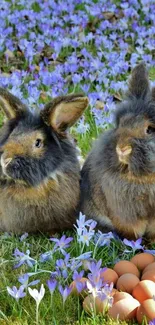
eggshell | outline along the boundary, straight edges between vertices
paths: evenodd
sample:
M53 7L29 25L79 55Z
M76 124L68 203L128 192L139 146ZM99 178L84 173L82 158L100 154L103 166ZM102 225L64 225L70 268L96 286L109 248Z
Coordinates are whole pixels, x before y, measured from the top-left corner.
M148 271L155 270L155 262L154 262L150 264L146 266L147 267L143 270L143 274Z
M142 280L144 281L140 281L133 290L132 294L134 298L136 298L141 304L144 300L152 298L155 292L155 283L153 281L147 280Z
M135 274L138 278L140 277L140 273L136 266L131 262L130 261L122 260L115 264L114 269L114 270L118 275L119 276L120 276L126 273L130 273Z
M138 307L136 316L137 318L138 323L141 324L142 324L143 318L145 316L148 322L154 319L155 317L155 301L152 299L148 299L144 301L143 301L141 305Z
M133 290L136 285L140 282L139 278L135 275L133 274L128 273L121 275L117 282L116 287L118 290L123 291L128 293L132 293Z
M152 270L145 272L142 276L141 280L150 280L154 282L155 282L155 270Z
M134 299L129 298L125 298L125 299L120 300L113 304L113 306L109 309L108 314L111 318L115 319L126 320L130 320L136 317L136 313L137 309L140 304L139 303L136 299L132 298Z
M103 272L102 272L100 276L103 280L103 281L108 283L109 285L112 281L114 284L115 285L118 279L118 274L112 269L108 268Z
M106 299L102 301L97 297L94 298L92 294L91 294L86 297L85 298L83 302L83 308L86 312L90 314L94 313L97 314L101 313L103 314L109 307L108 300Z
M76 296L81 296L83 297L87 295L88 290L86 289L85 289L80 292L79 293L76 287L76 281L73 281L70 285L70 286L72 289L71 294L72 294ZM82 277L84 278L81 278L78 282L84 283L85 284L88 280L89 279Z
M134 299L129 293L123 292L116 292L113 297L114 298L113 303L114 304L118 301L119 301L126 298L130 299Z
M137 270L143 271L147 265L154 262L155 261L154 256L148 253L142 253L135 255L130 261L139 269Z

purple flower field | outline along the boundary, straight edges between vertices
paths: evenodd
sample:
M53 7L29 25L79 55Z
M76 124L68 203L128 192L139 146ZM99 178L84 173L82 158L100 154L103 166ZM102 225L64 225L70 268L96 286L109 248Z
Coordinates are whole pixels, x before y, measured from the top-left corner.
M61 1L48 1L20 0L8 1L2 0L0 4L0 16L1 20L0 29L0 85L11 89L12 93L18 96L31 106L37 105L41 108L48 98L67 93L80 90L89 95L91 111L97 128L106 128L112 121L112 112L115 107L115 99L121 99L121 94L126 88L126 80L131 68L135 66L140 60L144 60L149 68L153 67L155 60L155 40L154 36L155 32L154 19L155 4L153 0L107 1L73 0ZM88 119L82 118L76 130L77 133L84 134L89 131L91 126Z
M8 89L32 109L37 106L40 110L48 100L59 95L82 91L89 97L90 103L89 108L78 123L71 131L84 158L90 148L94 139L98 136L101 131L109 127L113 122L113 112L118 101L122 101L122 96L127 87L127 80L131 70L141 59L148 65L151 84L155 86L155 0L131 0L127 1L113 0L68 0L64 1L58 0L0 0L0 86ZM136 241L122 240L112 233L104 234L96 229L96 222L92 220L85 221L85 217L81 212L72 232L68 232L59 236L49 238L45 235L33 237L25 233L21 237L6 233L0 234L0 324L26 325L30 324L53 325L94 325L107 324L112 325L120 323L108 319L106 315L88 315L83 311L81 300L78 294L73 297L71 284L74 280L75 290L80 293L86 290L103 300L107 299L108 303L112 303L110 296L113 286L105 283L101 275L107 267L111 267L118 261L122 259L129 259L138 252L149 252L155 255L155 244L148 248L143 245L141 237ZM2 113L0 119L0 124L4 123ZM88 280L84 282L80 282L83 277Z

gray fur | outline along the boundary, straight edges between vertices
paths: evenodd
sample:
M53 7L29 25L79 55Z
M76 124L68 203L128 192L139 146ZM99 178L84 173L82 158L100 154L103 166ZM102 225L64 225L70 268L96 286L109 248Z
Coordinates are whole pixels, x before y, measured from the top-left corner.
M152 240L155 239L155 134L154 130L155 126L155 103L150 91L147 73L144 64L139 64L133 71L130 82L129 89L126 99L119 106L116 111L116 122L114 128L108 131L104 132L96 142L85 163L82 170L80 211L84 213L87 218L93 218L98 221L98 225L102 230L107 231L115 230L120 236L134 239L143 236L147 237ZM122 147L128 145L132 146L132 151L126 164L123 164L119 161L116 149L117 144ZM151 133L145 133L148 128Z

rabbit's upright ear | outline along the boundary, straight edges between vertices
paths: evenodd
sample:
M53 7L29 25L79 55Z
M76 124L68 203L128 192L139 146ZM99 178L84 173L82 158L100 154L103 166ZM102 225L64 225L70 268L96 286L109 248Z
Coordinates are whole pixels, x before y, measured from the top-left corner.
M145 64L142 62L135 67L132 72L130 81L129 82L129 89L128 93L127 93L129 97L133 96L137 98L145 98L146 94L147 95L150 90L149 86L149 82L147 70Z
M27 109L26 105L21 102L18 98L5 89L0 87L0 110L1 108L4 114L5 114L8 119L16 118L23 115L23 114Z
M72 95L62 96L56 98L45 106L45 107L41 113L40 113L42 118L46 124L50 126L59 133L63 132L68 128L72 126L81 116L88 105L89 101L87 97L86 96L85 98L83 94L76 94Z

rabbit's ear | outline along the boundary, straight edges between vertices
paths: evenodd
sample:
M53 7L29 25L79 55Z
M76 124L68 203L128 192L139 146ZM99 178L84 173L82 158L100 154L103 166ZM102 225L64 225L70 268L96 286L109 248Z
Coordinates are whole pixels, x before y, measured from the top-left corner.
M148 75L145 64L142 62L135 67L132 72L131 78L129 82L129 86L128 97L133 96L137 98L145 98L145 97L149 91L149 82Z
M154 102L155 100L155 87L153 87L152 90L152 98Z
M25 105L15 96L9 92L5 89L0 87L0 108L9 120L10 119L15 118L23 115L23 113L27 110L26 105Z
M68 128L72 126L81 116L88 105L89 101L87 97L86 96L85 98L83 94L75 94L73 95L69 95L55 98L54 100L47 104L41 113L41 116L44 121L47 125L51 126L58 132L63 132Z

